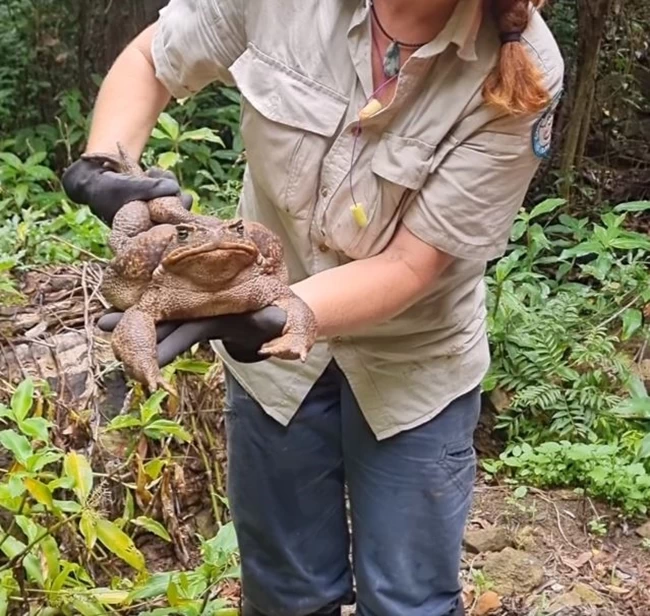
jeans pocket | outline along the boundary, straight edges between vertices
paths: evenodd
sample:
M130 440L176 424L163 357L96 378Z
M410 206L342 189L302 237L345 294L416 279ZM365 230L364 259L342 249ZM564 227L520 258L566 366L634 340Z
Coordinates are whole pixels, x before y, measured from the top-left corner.
M459 442L446 445L440 464L445 470L449 478L460 492L465 495L472 490L476 474L477 460L476 452L472 441L468 442Z

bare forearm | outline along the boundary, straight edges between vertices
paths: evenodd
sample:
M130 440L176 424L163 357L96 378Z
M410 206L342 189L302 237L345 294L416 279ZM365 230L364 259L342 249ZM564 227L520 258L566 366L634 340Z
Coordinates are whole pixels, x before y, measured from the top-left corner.
M413 259L411 253L402 248L392 249L371 258L352 262L317 274L295 284L291 287L314 311L318 324L318 335L324 337L351 334L356 330L383 322L399 314L430 292L439 276L451 261L450 257L427 247L422 251L425 257ZM420 242L411 236L406 242Z
M155 24L146 29L127 46L112 66L103 82L95 106L86 151L114 151L116 141L120 141L133 157L139 157L147 141L159 115L169 102L170 96L167 90L156 78L150 51Z

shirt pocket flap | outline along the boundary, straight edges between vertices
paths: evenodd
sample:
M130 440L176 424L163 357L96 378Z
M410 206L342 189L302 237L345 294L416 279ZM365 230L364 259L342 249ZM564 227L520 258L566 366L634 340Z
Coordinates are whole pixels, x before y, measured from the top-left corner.
M372 171L377 175L393 183L411 190L417 190L421 188L426 180L431 170L436 149L435 145L431 145L413 138L403 137L390 133L384 133L377 145L371 164Z
M245 52L235 61L230 70L243 97L261 114L269 120L326 137L333 137L348 105L348 99L335 91L309 78L262 52L250 43Z

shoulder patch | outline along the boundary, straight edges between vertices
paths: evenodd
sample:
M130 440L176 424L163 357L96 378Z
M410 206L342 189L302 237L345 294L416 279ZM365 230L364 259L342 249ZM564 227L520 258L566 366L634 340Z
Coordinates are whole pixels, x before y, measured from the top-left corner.
M548 158L551 149L551 145L554 116L556 109L562 94L562 89L555 96L546 110L542 114L534 124L532 130L532 146L534 154L539 158Z

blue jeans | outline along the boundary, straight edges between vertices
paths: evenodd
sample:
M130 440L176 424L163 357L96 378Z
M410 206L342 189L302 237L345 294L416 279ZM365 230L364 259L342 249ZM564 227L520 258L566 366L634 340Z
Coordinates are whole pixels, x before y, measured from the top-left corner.
M333 362L318 380L287 428L274 421L253 401L230 374L226 373L226 425L228 444L228 494L242 560L242 587L244 599L256 612L269 616L299 616L335 613L331 610L356 599L358 616L445 616L458 613L461 589L459 578L462 538L471 503L476 464L472 438L480 410L480 393L478 388L452 402L442 413L423 425L379 442L373 435L344 376ZM349 561L350 542L346 513L345 484L350 497L353 569ZM356 596L353 590L353 571L356 582Z

